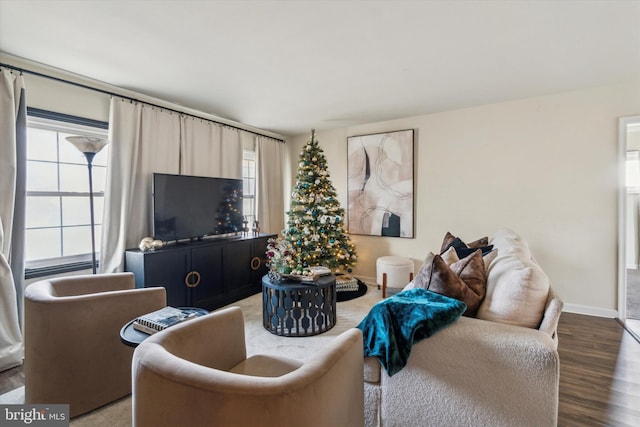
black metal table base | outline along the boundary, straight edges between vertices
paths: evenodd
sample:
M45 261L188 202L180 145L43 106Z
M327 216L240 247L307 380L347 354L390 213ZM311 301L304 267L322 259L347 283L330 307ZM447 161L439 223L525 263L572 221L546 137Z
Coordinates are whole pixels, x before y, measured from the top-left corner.
M294 281L272 282L267 275L262 278L263 298L263 325L267 330L276 335L292 337L299 337L315 335L325 332L335 326L336 320L336 299L335 276L329 275L320 277L317 282L307 284Z

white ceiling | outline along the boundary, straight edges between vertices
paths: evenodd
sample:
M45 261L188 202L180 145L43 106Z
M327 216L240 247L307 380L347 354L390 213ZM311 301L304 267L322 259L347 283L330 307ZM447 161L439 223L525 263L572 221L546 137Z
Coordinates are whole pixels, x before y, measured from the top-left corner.
M310 130L342 127L625 81L640 77L640 1L220 1L136 0L122 1L0 0L0 51L284 135L303 134Z

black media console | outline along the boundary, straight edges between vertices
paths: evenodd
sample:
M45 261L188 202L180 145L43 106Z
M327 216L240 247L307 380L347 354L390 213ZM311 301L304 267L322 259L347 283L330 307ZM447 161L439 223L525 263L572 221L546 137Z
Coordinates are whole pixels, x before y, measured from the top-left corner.
M212 310L242 299L261 291L261 277L267 273L265 253L268 239L277 236L269 234L250 234L229 238L215 238L187 243L180 243L152 251L143 252L138 249L127 250L125 254L125 270L135 274L136 288L159 286L165 287L167 291L167 304L176 307L196 307Z

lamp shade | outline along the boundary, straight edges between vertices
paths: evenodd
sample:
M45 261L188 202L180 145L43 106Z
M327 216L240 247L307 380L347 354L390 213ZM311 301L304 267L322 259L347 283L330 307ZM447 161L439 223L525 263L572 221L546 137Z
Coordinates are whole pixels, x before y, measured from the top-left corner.
M65 138L74 145L80 152L85 153L93 153L95 154L101 151L109 142L108 140L100 138L95 137L79 136L70 136Z

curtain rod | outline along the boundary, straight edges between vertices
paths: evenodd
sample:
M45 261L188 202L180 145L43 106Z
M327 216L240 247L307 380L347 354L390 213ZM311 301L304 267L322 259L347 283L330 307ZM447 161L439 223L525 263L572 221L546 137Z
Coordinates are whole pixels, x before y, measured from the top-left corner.
M202 117L174 109L152 103L98 88L52 76L38 72L3 63L0 63L0 67L4 67L9 69L36 76L79 87L111 96L116 96L127 100L133 102L141 103L183 115L189 116L235 129L240 130L259 136L270 138L282 143L286 142L282 139L273 137L232 125L207 118Z

